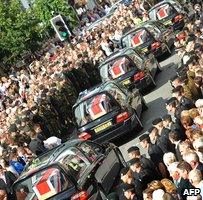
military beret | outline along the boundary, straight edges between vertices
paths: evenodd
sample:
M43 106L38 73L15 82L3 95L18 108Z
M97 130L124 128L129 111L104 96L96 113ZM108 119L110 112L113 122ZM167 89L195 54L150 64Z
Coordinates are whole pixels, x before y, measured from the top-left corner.
M171 119L171 115L169 114L167 114L163 116L162 119L162 120L166 120Z
M129 167L124 167L126 168L122 168L120 172L121 176L123 176L127 174L130 169Z
M129 190L134 190L135 188L136 187L132 184L123 184L122 187L122 191L125 192Z
M129 153L133 151L136 151L140 149L136 146L133 146L131 147L126 151Z
M177 101L177 98L175 97L173 97L171 98L167 100L166 100L165 104L168 105L172 104L174 101Z
M149 139L149 135L147 134L143 134L143 135L139 137L140 142L146 139Z
M161 122L162 122L162 119L161 118L157 118L158 119L155 119L152 121L152 125L156 125Z
M134 158L130 160L129 159L128 164L129 166L133 165L137 163L140 163L140 159L138 158Z

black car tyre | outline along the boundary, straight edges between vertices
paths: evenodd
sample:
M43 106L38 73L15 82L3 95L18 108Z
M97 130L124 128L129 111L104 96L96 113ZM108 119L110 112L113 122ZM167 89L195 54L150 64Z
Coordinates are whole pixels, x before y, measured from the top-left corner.
M135 110L135 116L138 122L138 129L142 130L144 127L144 126L137 114Z
M166 44L167 54L169 55L173 54L172 53L168 45L166 43L165 46Z
M100 191L101 200L108 200L107 196L103 193L104 192L100 190L99 193Z
M152 75L151 74L150 72L149 76L151 80L151 85L154 89L156 87L156 83Z
M148 108L147 104L144 98L142 96L142 101L141 99L142 105L142 111L146 111Z
M159 62L157 60L157 66L156 73L160 73L162 70L161 71L161 66Z

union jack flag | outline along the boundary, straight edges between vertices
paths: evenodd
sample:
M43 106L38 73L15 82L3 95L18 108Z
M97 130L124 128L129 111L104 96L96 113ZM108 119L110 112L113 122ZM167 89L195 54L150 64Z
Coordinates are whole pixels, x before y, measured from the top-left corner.
M158 10L157 15L159 20L166 18L169 14L170 10L170 9L169 5L166 5L162 7Z
M144 38L146 35L146 31L144 30L139 31L138 34L137 32L135 36L133 36L132 41L132 47L135 47L140 45L144 43Z
M106 95L104 94L100 95L98 95L93 99L91 104L89 110L90 115L93 120L98 118L102 116L107 113L107 111L104 106L105 106Z
M117 60L113 65L110 70L110 72L112 76L113 80L114 79L124 74L125 74L125 72L123 68L123 64L124 64L126 60L125 56L124 58Z
M55 168L51 168L46 171L37 183L33 188L34 191L38 199L39 200L44 200L56 194L61 191L60 173L58 169Z

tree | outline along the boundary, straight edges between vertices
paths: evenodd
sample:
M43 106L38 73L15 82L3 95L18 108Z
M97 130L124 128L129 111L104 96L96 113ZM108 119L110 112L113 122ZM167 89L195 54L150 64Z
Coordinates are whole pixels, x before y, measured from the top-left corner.
M30 11L23 11L20 2L17 0L12 0L8 1L0 1L0 50L3 54L4 55L3 60L5 63L10 63L14 62L18 57L19 59L20 54L26 51L30 51L33 52L37 50L40 46L38 42L43 40L42 39L42 35L41 28L39 25L39 21L36 20L33 16Z
M15 63L17 60L21 60L21 54L27 52L33 53L40 48L46 35L47 31L52 30L50 20L53 16L53 12L61 14L67 17L67 19L70 23L71 27L78 25L77 15L73 8L64 0L36 0L32 6L28 10L23 9L21 4L19 0L1 0L0 3L0 56L0 63L4 63L4 65L11 64Z
M77 14L72 6L69 5L67 0L45 0L47 1L41 0L35 0L33 7L34 13L36 18L40 20L44 25L47 29L53 28L51 26L50 19L54 16L54 12L56 14L60 14L66 17L68 22L69 22L69 25L73 28L79 24L78 17L77 19Z

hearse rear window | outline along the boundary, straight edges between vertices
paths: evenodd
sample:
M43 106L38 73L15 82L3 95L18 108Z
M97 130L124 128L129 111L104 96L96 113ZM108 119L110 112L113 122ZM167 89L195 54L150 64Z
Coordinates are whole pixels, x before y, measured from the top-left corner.
M75 115L77 123L79 127L83 126L105 115L109 113L116 108L116 107L115 103L111 100L109 96L103 93L104 94L99 94L91 97L80 103L75 109Z
M37 172L35 173L30 177L26 178L19 182L15 184L14 189L15 194L17 200L30 200L47 199L55 195L60 192L64 191L68 188L72 186L71 184L63 173L59 168L51 166L51 167L45 169Z
M163 4L155 8L149 12L149 15L150 19L155 20L161 20L166 18L172 14L174 11L175 13L175 11L171 5L166 3L164 4Z
M120 77L128 72L132 71L133 70L138 68L132 63L134 62L130 61L127 57L119 57L115 59L114 60L107 63L102 66L101 66L100 70L100 74L102 78L102 79L107 80L113 80Z
M127 35L122 39L122 41L124 45L124 46L129 47L137 47L151 40L152 38L152 36L144 29L139 29Z

